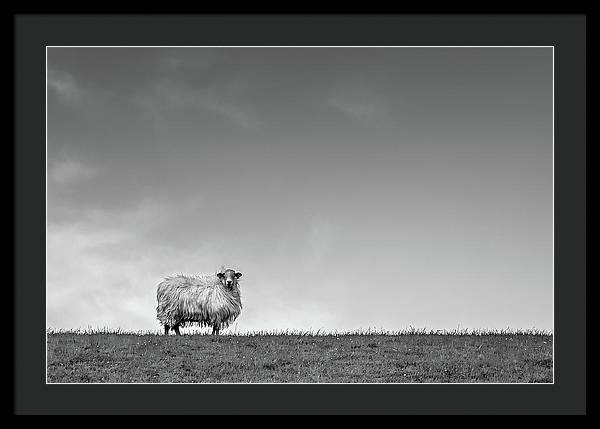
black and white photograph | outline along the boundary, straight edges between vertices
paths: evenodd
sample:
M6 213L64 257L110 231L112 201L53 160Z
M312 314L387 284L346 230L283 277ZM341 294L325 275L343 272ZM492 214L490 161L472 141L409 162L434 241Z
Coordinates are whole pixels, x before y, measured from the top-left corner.
M46 383L349 383L554 383L554 46L46 46Z

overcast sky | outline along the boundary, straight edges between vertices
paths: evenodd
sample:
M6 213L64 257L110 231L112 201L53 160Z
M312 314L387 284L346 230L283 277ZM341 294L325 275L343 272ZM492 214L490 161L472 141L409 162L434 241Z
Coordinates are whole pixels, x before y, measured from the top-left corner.
M552 48L47 48L47 325L55 329L98 327L156 331L156 284L171 273L212 273L222 265L240 269L243 310L234 329L321 329L325 330L431 328L553 328L552 197Z

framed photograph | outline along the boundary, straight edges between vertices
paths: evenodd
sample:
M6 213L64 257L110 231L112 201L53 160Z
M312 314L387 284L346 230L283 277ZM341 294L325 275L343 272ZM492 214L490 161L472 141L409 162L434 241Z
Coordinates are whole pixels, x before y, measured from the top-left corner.
M19 15L15 16L16 312L15 412L19 413L336 414L585 413L585 187L586 15L104 15Z

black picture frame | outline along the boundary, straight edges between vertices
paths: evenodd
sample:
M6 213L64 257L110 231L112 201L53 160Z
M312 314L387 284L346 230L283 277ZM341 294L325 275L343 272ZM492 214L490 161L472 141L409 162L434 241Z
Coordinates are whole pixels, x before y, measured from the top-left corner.
M171 15L22 15L13 15L14 33L14 235L14 412L18 414L307 414L586 414L586 16L582 14L557 15ZM555 383L550 385L156 385L54 385L45 383L45 93L45 48L49 45L401 45L555 46Z

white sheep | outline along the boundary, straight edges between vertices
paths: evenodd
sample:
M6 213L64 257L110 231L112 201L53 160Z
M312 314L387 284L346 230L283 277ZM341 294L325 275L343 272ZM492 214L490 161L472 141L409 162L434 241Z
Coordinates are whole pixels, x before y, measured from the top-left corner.
M164 327L165 335L169 335L169 329L175 330L176 335L180 335L179 328L196 323L200 326L211 326L213 329L212 333L218 335L221 328L226 328L240 315L242 307L238 280L243 274L232 269L222 270L214 275L201 275L191 276L179 275L165 278L157 287L157 318Z

